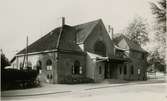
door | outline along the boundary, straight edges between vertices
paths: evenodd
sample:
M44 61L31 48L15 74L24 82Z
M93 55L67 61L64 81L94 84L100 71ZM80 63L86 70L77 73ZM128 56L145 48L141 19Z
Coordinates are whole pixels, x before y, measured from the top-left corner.
M111 70L110 65L107 61L105 64L105 71L104 75L105 79L110 79L111 77Z

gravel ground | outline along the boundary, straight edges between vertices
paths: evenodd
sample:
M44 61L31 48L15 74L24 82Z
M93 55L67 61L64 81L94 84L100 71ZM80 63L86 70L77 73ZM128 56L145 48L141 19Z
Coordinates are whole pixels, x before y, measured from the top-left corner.
M94 100L98 101L106 99L108 100L115 101L123 101L121 100L128 101L132 101L130 100L137 101L167 101L167 84L166 80L167 76L162 78L162 76L159 78L155 78L145 81L126 82L112 83L111 82L111 81L101 83L89 84L66 85L59 84L53 85L43 85L43 87L30 89L22 90L14 90L1 92L2 96L6 96L7 97L2 97L2 100L23 101L21 100L28 101L33 101L31 100L42 101L51 100L62 101L73 100L71 101L80 100L86 100L90 101Z

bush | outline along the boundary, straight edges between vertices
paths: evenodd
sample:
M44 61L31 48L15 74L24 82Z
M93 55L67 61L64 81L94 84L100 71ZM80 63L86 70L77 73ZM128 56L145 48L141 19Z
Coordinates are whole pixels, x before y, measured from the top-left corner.
M1 86L2 90L14 89L27 88L35 87L39 85L39 83L36 78L37 78L38 72L34 70L26 70L10 69L5 69L0 73L2 73L1 78Z
M69 76L65 76L64 79L59 83L68 84L75 84L88 83L92 83L95 81L93 79L80 75L67 75Z

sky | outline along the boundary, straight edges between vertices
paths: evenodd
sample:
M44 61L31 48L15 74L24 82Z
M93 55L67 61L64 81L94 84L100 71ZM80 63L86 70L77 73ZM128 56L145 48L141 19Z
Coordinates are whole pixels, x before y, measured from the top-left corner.
M30 44L55 28L61 25L61 17L63 16L66 18L65 23L69 25L75 25L87 22L101 18L106 26L111 25L114 29L114 33L119 33L132 21L135 16L140 16L148 20L148 22L152 22L152 16L149 3L150 0L0 0L0 47L3 51L3 52L9 59L10 60L15 54L26 46L26 36L30 37L29 38L29 44Z

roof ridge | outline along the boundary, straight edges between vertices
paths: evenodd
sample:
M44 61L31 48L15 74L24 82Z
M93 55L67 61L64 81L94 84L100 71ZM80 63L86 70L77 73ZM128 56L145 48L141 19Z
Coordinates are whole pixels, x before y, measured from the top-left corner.
M77 27L78 26L87 24L95 22L98 22L102 20L101 18L96 20L95 20L84 23L78 24L73 26L73 27Z

